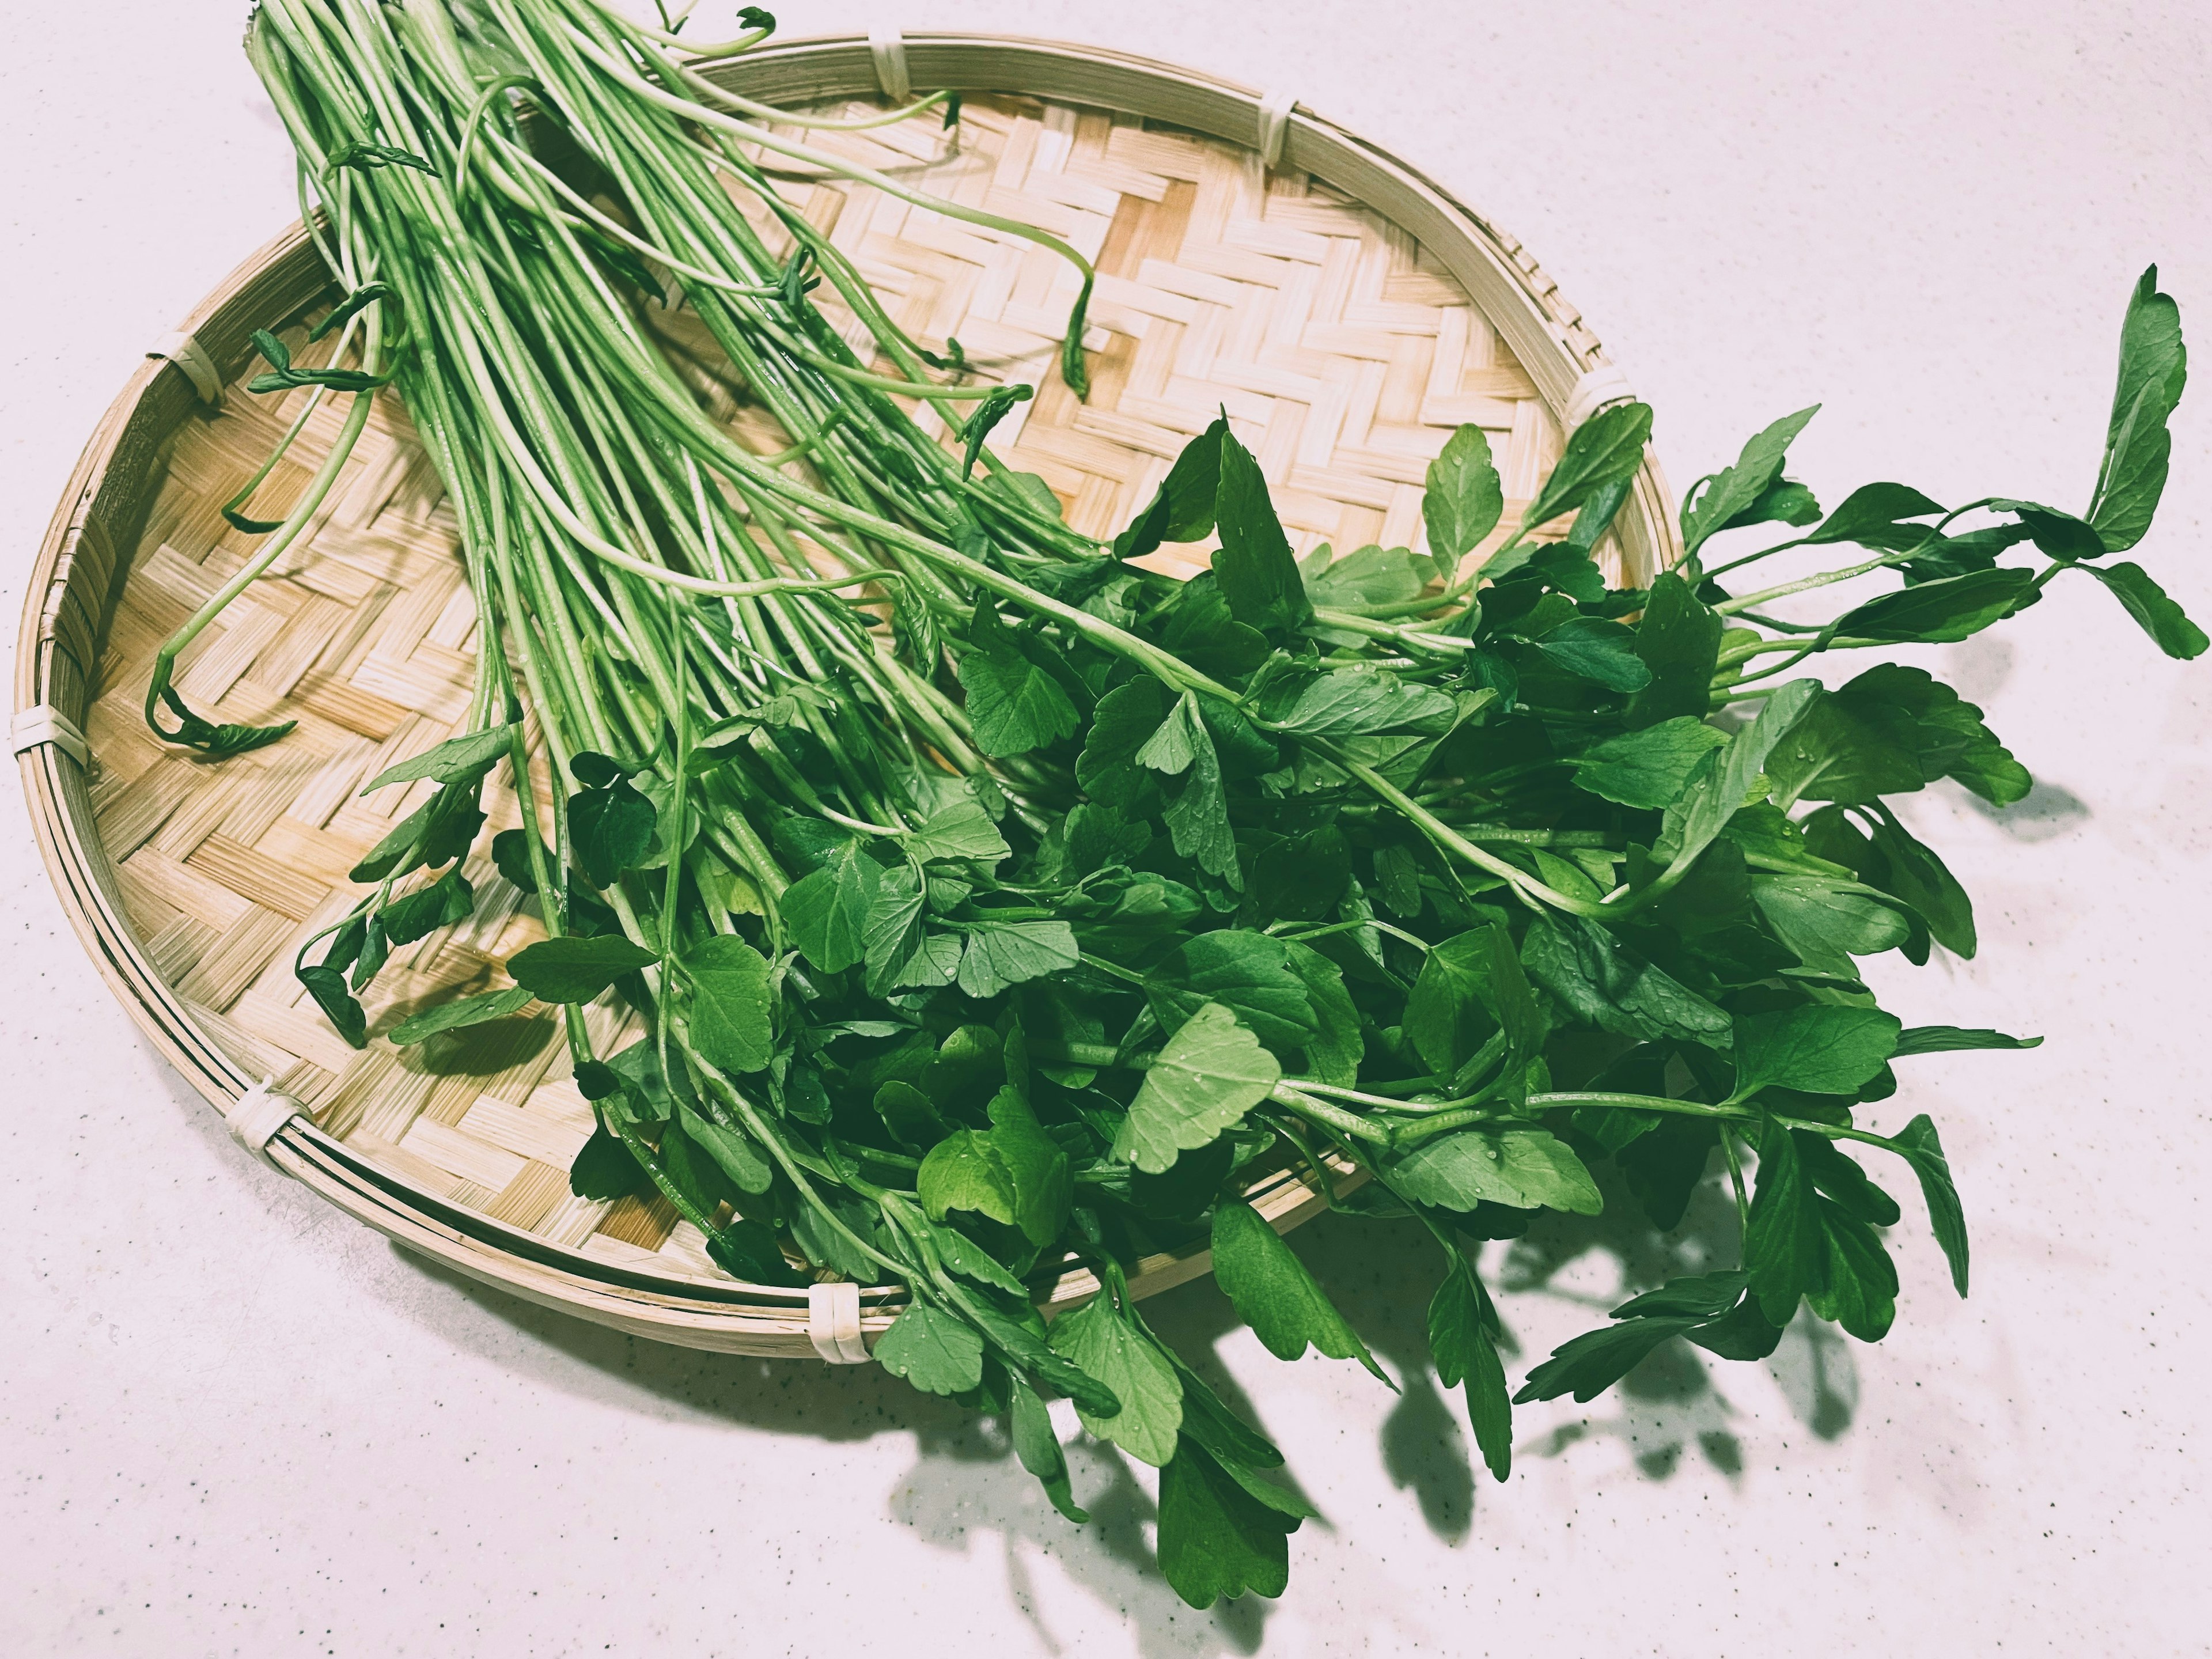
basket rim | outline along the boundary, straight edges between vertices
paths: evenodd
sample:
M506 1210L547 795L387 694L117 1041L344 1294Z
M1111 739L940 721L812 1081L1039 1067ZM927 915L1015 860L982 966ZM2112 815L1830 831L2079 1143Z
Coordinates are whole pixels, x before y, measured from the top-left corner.
M341 1209L412 1251L526 1298L649 1338L745 1352L807 1355L808 1291L651 1272L606 1261L449 1203L378 1170L299 1115L267 1145L269 1161ZM1456 263L1444 262L1530 376L1547 409L1559 417L1578 378L1608 364L1600 343L1527 251L1423 173L1300 104L1289 106L1280 164L1345 190L1340 174L1366 172L1393 185L1397 207L1371 201L1372 186L1347 193L1442 256L1436 237L1405 222L1404 204L1425 203L1456 249L1479 256L1493 280L1472 283ZM1270 100L1256 90L1219 76L1109 47L984 32L918 31L902 37L919 85L1036 98L1140 115L1254 149ZM100 849L81 772L50 742L19 751L17 765L40 852L63 909L112 995L198 1095L221 1113L257 1082L175 1000L100 876ZM52 622L70 582L72 560L128 431L172 365L149 354L96 424L67 481L32 568L17 641L15 708L19 714L51 701ZM703 73L732 86L811 76L797 100L872 94L879 85L870 37L841 33L773 42L737 61L701 64ZM248 255L191 310L179 334L219 333L258 284L313 256L307 228L295 221ZM1638 562L1662 568L1677 545L1659 462L1649 448L1634 490L1648 546ZM1286 1170L1255 1198L1277 1231L1287 1231L1327 1206L1309 1175ZM1211 1270L1203 1246L1146 1260L1132 1287L1148 1294ZM1043 1289L1040 1305L1053 1314L1080 1304L1099 1288L1087 1269L1064 1270ZM861 1286L866 1330L878 1335L904 1300L899 1286ZM1105 95L1136 84L1183 95L1172 115ZM1340 1164L1340 1192L1358 1174Z

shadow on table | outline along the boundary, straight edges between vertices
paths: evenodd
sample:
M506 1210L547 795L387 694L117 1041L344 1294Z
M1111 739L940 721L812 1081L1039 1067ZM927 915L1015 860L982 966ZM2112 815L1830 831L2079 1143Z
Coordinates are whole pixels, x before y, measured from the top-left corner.
M617 1404L647 1397L670 1415L684 1412L841 1443L902 1431L916 1437L918 1464L890 1495L890 1516L937 1547L962 1553L995 1538L1017 1601L1049 1650L1060 1647L1030 1589L1032 1559L1038 1554L1135 1627L1147 1656L1249 1654L1259 1650L1273 1604L1254 1596L1200 1613L1185 1606L1157 1576L1147 1534L1156 1514L1152 1497L1121 1457L1082 1438L1068 1449L1077 1494L1093 1517L1085 1529L1065 1523L1014 1462L1000 1431L876 1369L705 1353L639 1340L537 1306L426 1261L416 1264L526 1340L500 1346L499 1358L558 1386ZM1425 1304L1441 1273L1433 1243L1407 1224L1326 1214L1292 1236L1296 1251L1356 1324L1403 1390L1382 1426L1378 1450L1391 1480L1413 1495L1432 1533L1450 1542L1470 1534L1477 1498L1462 1396L1439 1389L1426 1351ZM1493 1273L1509 1327L1535 1312L1543 1298L1568 1301L1580 1311L1573 1328L1590 1328L1621 1296L1734 1257L1735 1217L1725 1189L1709 1181L1675 1231L1660 1235L1626 1193L1608 1193L1606 1213L1595 1218L1548 1217L1505 1248ZM1557 1457L1583 1439L1617 1437L1647 1479L1671 1477L1690 1447L1731 1478L1744 1461L1708 1356L1676 1341L1656 1352L1580 1420L1522 1442L1516 1461ZM1801 1421L1826 1440L1847 1431L1856 1406L1856 1380L1847 1353L1824 1327L1802 1318L1769 1365ZM1210 1279L1199 1279L1149 1301L1146 1317L1234 1407L1258 1416L1214 1348L1240 1322ZM1597 1298L1570 1287L1589 1277L1626 1288ZM1595 1252L1601 1273L1571 1272ZM1522 1370L1541 1354L1522 1352L1510 1370Z

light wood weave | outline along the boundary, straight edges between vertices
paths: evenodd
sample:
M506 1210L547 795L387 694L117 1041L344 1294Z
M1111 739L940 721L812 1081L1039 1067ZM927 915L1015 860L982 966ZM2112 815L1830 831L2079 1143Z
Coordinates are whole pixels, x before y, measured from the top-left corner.
M92 764L35 747L20 763L36 831L68 913L117 995L204 1096L221 1105L265 1075L313 1111L269 1144L276 1165L392 1237L512 1292L646 1336L746 1353L811 1354L805 1295L734 1284L707 1261L698 1234L658 1205L585 1203L568 1194L565 1167L591 1126L550 1018L519 1018L417 1050L349 1050L301 993L290 969L298 944L353 901L346 871L428 787L359 797L365 778L448 735L465 708L476 638L449 507L396 401L386 397L312 532L185 654L178 683L192 706L217 720L301 722L275 747L214 763L160 745L138 714L155 647L251 551L217 510L260 463L306 395L252 397L250 331L271 325L292 342L329 296L297 227L248 261L185 327L231 386L218 412L202 407L184 373L149 362L96 431L57 514L30 586L17 664L17 709L48 705L87 729ZM1079 529L1110 533L1141 507L1179 447L1223 408L1261 461L1296 545L1419 544L1424 469L1459 422L1485 427L1504 477L1510 525L1558 452L1555 410L1604 356L1586 327L1524 251L1407 167L1299 106L1287 122L1288 165L1267 172L1249 149L1257 94L1103 49L941 33L908 40L915 83L969 90L958 147L922 123L827 141L913 185L1051 229L1096 258L1091 398L1078 404L1051 369L1075 276L1054 255L835 181L787 179L786 191L853 257L889 309L930 345L955 336L987 373L1039 389L994 435L994 448L1048 482ZM477 856L477 915L387 966L368 1002L375 1033L434 1000L501 984L498 963L538 934L518 896ZM782 45L712 71L758 97L794 106L873 87L867 44L848 39ZM1665 483L1649 460L1620 522L1632 577L1668 555ZM256 495L250 514L275 518L327 450L340 416L331 408ZM693 353L706 401L758 450L788 440ZM1251 1194L1279 1230L1317 1209L1319 1197L1287 1174ZM1140 1295L1206 1270L1202 1249L1142 1263ZM694 317L651 313L676 347L702 343ZM495 829L516 821L504 772L484 792ZM1078 1272L1054 1287L1052 1304L1070 1305L1097 1288ZM1205 550L1168 549L1157 562L1187 574ZM879 1333L893 1310L866 1291L866 1328ZM976 96L1013 85L1048 98ZM609 1042L622 1015L592 1014Z
M864 185L781 176L785 196L854 259L891 316L932 344L953 337L993 378L1034 385L1036 399L1016 407L993 435L1012 463L1046 478L1076 528L1097 537L1117 532L1147 501L1181 447L1224 410L1260 460L1298 552L1324 543L1344 553L1370 543L1421 547L1420 503L1425 468L1458 424L1476 422L1489 434L1509 501L1490 546L1502 541L1557 455L1560 434L1530 380L1460 288L1406 233L1301 173L1266 171L1255 151L1121 116L1055 103L989 99L967 104L957 139L927 118L852 135L792 132L921 191L1051 231L1093 259L1100 273L1085 333L1094 386L1079 402L1053 370L1079 276L1066 260L1035 244L943 217ZM1176 549L1158 559L1163 569L1202 568L1203 551ZM833 307L856 349L872 351L864 325ZM788 240L762 210L757 222L779 251Z

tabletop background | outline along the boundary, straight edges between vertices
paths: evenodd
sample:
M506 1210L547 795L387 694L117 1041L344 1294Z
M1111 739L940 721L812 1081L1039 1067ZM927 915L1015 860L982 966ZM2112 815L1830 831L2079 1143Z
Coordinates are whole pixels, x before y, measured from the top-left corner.
M1847 1349L1799 1325L1764 1365L1660 1358L1594 1405L1523 1408L1513 1481L1475 1486L1458 1396L1437 1392L1419 1334L1431 1268L1389 1228L1324 1217L1297 1243L1406 1385L1395 1398L1350 1364L1271 1360L1202 1283L1154 1304L1179 1340L1214 1346L1328 1517L1294 1538L1290 1594L1194 1613L1145 1567L1151 1489L1076 1449L1076 1485L1103 1524L1067 1528L987 1435L878 1371L698 1356L579 1325L431 1269L246 1158L112 1001L60 914L18 806L0 812L0 1054L6 1058L7 1248L0 1255L0 1620L15 1655L995 1654L1897 1654L2205 1650L2207 1258L2212 1145L2202 1061L2212 662L2170 664L2086 580L1993 635L1931 654L2039 778L2037 793L2001 817L1948 785L1913 801L1912 820L1977 893L1980 959L1874 964L1884 1000L1908 1018L2045 1033L2040 1052L1918 1060L1877 1127L1925 1109L1942 1124L1974 1231L1974 1297L1954 1300L1914 1200L1895 1239L1906 1288L1889 1339ZM1095 40L1279 88L1401 155L1528 243L1657 410L1656 444L1678 486L1726 461L1768 419L1825 399L1791 465L1824 499L1891 477L1948 500L2000 492L2077 504L2093 482L2128 288L2152 259L2201 339L2212 313L2206 14L2193 4L1466 4L1020 0L826 1L786 10L790 33L944 26ZM38 540L82 440L150 342L290 216L289 152L237 49L243 0L12 1L0 78L0 605L12 624ZM2212 392L2203 374L2176 418L2172 488L2142 560L2202 621L2211 622ZM1623 1261L1593 1248L1504 1303L1531 1360L1615 1292Z

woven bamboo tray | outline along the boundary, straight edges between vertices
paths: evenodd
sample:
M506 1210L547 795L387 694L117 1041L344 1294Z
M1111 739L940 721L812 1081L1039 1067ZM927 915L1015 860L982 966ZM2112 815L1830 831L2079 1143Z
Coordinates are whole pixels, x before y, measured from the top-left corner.
M301 1107L265 1147L274 1165L404 1245L514 1293L631 1333L702 1348L791 1357L823 1352L808 1293L738 1284L710 1264L696 1231L659 1204L574 1199L564 1171L592 1124L550 1018L511 1020L439 1066L378 1038L356 1054L325 1025L289 973L298 941L351 902L345 872L415 799L356 798L362 779L448 735L466 700L475 635L449 507L397 401L386 397L313 533L185 653L177 683L214 720L301 724L275 747L212 764L154 741L138 715L155 649L247 553L217 508L257 466L298 405L242 392L255 327L296 331L334 296L298 225L248 258L133 378L89 442L41 549L20 637L16 683L19 763L41 848L75 927L124 1006L203 1096L224 1112L264 1078ZM994 434L1013 464L1046 477L1079 530L1109 535L1143 505L1181 447L1224 407L1262 464L1296 545L1418 544L1424 470L1461 422L1488 430L1515 521L1558 453L1563 428L1629 389L1528 253L1413 170L1287 100L1096 48L936 33L788 43L712 71L750 96L792 107L953 88L970 94L957 145L930 120L839 137L857 157L927 190L1049 228L1097 259L1091 398L1078 404L1050 369L1073 277L1052 255L839 181L787 178L786 192L848 250L903 325L1039 392ZM474 868L486 908L386 973L369 1013L379 1031L440 993L474 988L537 928L501 882ZM1674 546L1665 483L1649 459L1604 554L1632 580L1668 562ZM321 458L339 417L334 409L257 495L256 513L283 503ZM1253 1201L1283 1230L1321 1207L1308 1184L1284 1171L1260 1178ZM1143 1263L1139 1295L1206 1271L1197 1250ZM757 420L699 354L701 386L739 430ZM1048 1312L1091 1294L1090 1276L1073 1271L1037 1287ZM895 1291L861 1296L870 1336L896 1313ZM660 319L672 351L693 358L680 311ZM592 1018L611 1036L623 1015L602 1008Z

